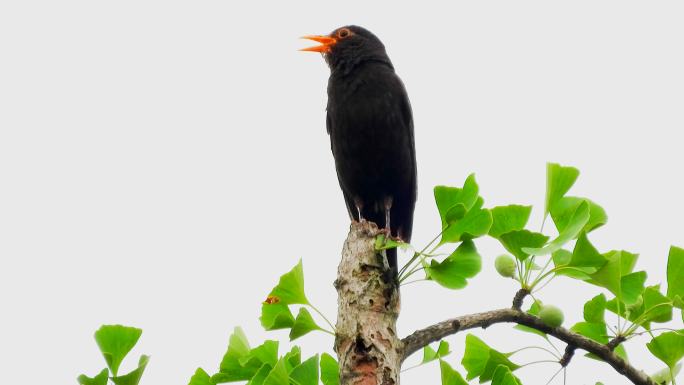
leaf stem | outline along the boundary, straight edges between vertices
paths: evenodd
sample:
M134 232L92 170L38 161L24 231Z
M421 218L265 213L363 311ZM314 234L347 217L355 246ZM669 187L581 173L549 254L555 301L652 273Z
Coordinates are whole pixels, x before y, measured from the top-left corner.
M312 304L308 302L308 306L313 310L320 316L324 319L327 324L331 327L333 331L336 331L336 328L320 310ZM334 335L336 334L332 333L330 334Z
M536 279L532 282L531 287L532 288L533 288L540 282L540 278L544 272L545 272L552 260L552 258L550 255L549 258L544 266L540 271Z
M620 306L621 302L620 298L617 298L616 304L617 306L617 333L616 337L622 335L621 325L620 321L621 317L621 313Z
M553 343L550 339L546 338L544 338L549 344L558 354L560 357L561 353L559 350Z
M650 312L657 308L661 306L672 306L672 302L665 302L653 306L645 311L639 316L635 319L630 327L628 327L625 333L627 336L635 332L644 320L642 318Z
M546 384L547 385L549 385L558 375L562 371L566 368L561 366L561 368L550 378Z
M683 333L676 329L668 328L656 328L646 331L637 333L633 333L633 336L638 336L655 331L668 331L676 333L676 334L684 336L684 333Z
M535 361L528 363L525 364L520 367L521 368L532 365L543 363L554 363L559 364L559 362L558 361L550 360L538 360L540 361Z
M444 230L441 231L435 238L418 253L414 255L414 256L410 262L401 269L404 270L404 274L399 274L399 282L400 284L416 272L425 269L422 267L422 263L425 263L425 259L422 255L426 255L425 252L442 234ZM418 263L407 273L405 269L414 261L418 258L420 258L420 262ZM434 253L441 245L441 242L431 249L427 254L430 255Z
M555 277L556 276L553 276L549 279L543 284L540 287L533 291L535 293L540 291L545 287L552 282ZM538 281L537 285L539 283ZM536 284L535 285L536 287Z
M401 370L401 373L417 368L432 362L433 361L428 361L430 362L422 362L416 365Z
M515 260L516 262L516 266L518 273L518 280L520 283L522 288L524 289L525 287L523 280L523 268L522 263L516 256Z
M400 284L407 279L412 275L417 272L424 269L425 268L420 265L416 265L411 271L406 274L405 275L404 277L399 280Z
M561 265L553 268L539 277L538 276L538 280L544 279L545 278L550 275L558 272L564 270L575 270L580 272L584 274L586 274L587 273L583 270L579 268L571 266L563 265Z
M418 257L424 253L431 245L441 237L443 233L446 228L445 228L436 235L420 252L414 253L413 257L401 268L399 272L399 276L401 277L402 275ZM431 251L430 254L432 253Z
M529 280L531 273L532 268L534 265L534 263L536 256L533 255L529 260L529 262L525 262L525 272L524 283L528 290L531 290L532 288L529 284Z
M606 324L607 328L613 333L613 336L611 337L616 337L618 334L618 332L610 325Z
M510 353L512 355L522 351L533 349L536 349L544 351L552 355L555 359L560 359L560 357L552 351L543 347L539 346L528 346L516 350Z

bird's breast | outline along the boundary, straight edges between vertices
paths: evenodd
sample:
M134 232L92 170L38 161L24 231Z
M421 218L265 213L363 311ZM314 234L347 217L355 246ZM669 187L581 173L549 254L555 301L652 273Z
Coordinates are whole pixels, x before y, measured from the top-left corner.
M403 112L405 93L393 72L382 72L369 76L361 76L354 81L341 84L332 84L329 90L328 120L332 149L335 159L338 176L342 185L350 190L379 195L398 189L410 179L405 170L413 168L412 137L410 127L411 121L407 121Z

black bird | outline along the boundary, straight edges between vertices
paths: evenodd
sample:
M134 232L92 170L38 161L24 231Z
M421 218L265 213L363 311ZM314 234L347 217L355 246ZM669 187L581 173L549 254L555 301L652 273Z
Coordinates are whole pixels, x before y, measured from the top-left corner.
M302 49L306 51L321 52L330 69L326 124L330 139L338 178L351 220L368 220L389 231L391 235L410 243L417 190L416 179L416 163L412 111L404 85L397 75L381 41L369 31L359 26L347 26L336 29L330 35L303 37L318 42L318 46ZM396 248L387 252L388 262L396 274L397 269Z

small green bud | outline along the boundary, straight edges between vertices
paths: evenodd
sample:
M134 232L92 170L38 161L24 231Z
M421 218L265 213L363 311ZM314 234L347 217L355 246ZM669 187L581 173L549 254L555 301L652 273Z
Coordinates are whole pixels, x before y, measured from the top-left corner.
M543 305L539 312L539 316L544 323L548 326L553 327L557 327L561 326L564 320L564 316L562 311L558 307L551 305Z
M506 277L514 277L516 270L516 264L514 259L509 255L504 254L499 256L495 260L495 267L497 271L501 276Z

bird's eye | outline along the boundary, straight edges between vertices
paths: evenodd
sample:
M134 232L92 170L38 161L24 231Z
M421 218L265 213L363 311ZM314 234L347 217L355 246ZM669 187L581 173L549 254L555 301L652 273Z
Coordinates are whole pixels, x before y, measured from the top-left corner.
M337 36L340 38L346 38L352 35L351 31L350 30L346 28L342 28L337 32Z

